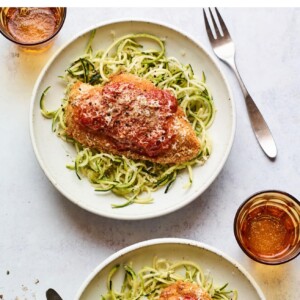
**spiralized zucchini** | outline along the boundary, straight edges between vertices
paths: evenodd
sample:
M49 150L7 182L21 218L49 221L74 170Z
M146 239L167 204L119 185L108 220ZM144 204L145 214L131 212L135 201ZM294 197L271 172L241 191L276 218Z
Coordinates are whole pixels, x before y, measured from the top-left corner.
M227 289L228 283L221 286L214 286L212 275L206 275L198 264L191 261L180 261L172 262L165 259L155 257L151 266L146 266L144 267L136 273L131 263L126 265L117 265L111 269L107 279L107 293L101 296L101 300L125 300L144 299L155 300L159 299L162 290L172 284L178 281L190 282L196 284L210 295L212 299L225 300L238 300L238 294L236 290ZM120 288L116 287L114 282L115 276L121 272L124 274L124 280Z
M43 116L52 119L52 130L65 140L74 144L78 153L73 164L66 167L76 171L77 177L85 176L94 186L96 192L105 192L110 191L127 199L120 204L113 204L112 207L123 207L133 203L151 203L153 199L151 193L164 185L166 193L171 185L175 181L179 171L187 168L189 176L189 181L185 187L189 187L192 183L192 166L198 164L203 165L209 157L211 152L211 145L206 134L206 130L213 122L215 111L211 93L207 87L204 72L201 80L195 76L191 65L183 65L174 57L166 57L165 52L164 42L156 36L145 34L134 34L121 37L112 43L107 50L94 53L92 46L95 31L93 31L89 40L84 54L72 63L63 76L59 76L66 82L66 93L61 105L56 111L46 111L44 104L44 99L49 86L42 95L40 105ZM169 90L177 99L200 141L201 148L197 157L187 163L172 165L162 165L146 161L132 160L125 157L101 152L85 147L66 135L66 128L64 112L67 105L68 92L71 85L78 81L95 85L102 85L109 81L109 76L120 72L130 73L149 80L159 88ZM149 40L158 46L160 50L154 49L144 49L139 41Z

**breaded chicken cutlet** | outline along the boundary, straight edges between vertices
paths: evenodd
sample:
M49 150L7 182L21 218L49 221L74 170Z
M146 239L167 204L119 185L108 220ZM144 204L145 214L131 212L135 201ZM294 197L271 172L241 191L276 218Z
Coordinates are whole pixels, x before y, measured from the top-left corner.
M187 300L212 300L211 296L202 288L198 285L195 283L182 281L180 280L164 288L160 296L159 300L182 300L180 299Z
M130 74L119 74L110 78L109 82L103 86L94 86L79 82L75 83L70 89L68 96L68 103L65 114L66 130L68 135L85 146L116 155L123 155L128 158L146 160L162 164L179 164L191 160L199 153L200 143L194 131L186 118L182 109L178 106L176 98L168 91L162 90L156 87L149 81Z

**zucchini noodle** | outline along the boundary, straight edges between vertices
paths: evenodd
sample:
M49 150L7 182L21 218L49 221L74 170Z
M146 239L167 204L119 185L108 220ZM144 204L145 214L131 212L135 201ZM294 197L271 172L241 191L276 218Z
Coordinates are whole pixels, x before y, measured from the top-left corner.
M185 187L188 188L192 183L192 165L203 165L209 157L211 152L211 146L205 130L213 123L215 112L212 96L206 85L206 80L204 72L201 80L195 76L191 64L183 65L174 57L166 57L164 42L156 36L145 34L132 34L124 36L116 40L104 51L93 52L92 45L95 31L92 32L84 54L74 61L65 72L64 76L60 76L66 84L66 91L60 107L54 111L47 111L44 104L46 91L47 93L49 86L41 96L40 105L41 111L44 117L52 119L52 130L63 139L74 144L77 152L74 163L66 166L75 171L79 179L83 176L87 177L97 192L105 192L110 191L117 195L124 197L126 201L119 204L113 204L112 207L123 207L133 203L151 203L153 199L150 193L164 186L167 193L171 185L175 181L179 171L183 169L188 169L189 179ZM85 147L66 135L65 110L68 103L68 93L70 88L75 82L79 81L93 85L103 85L109 81L109 77L120 72L130 73L149 80L158 88L168 90L174 95L199 139L201 146L198 156L186 163L163 165L146 161L129 159L123 156L109 154L90 149ZM142 42L147 40L151 42L157 47L144 50L142 45L138 41Z
M158 300L163 289L178 281L189 282L197 284L199 287L210 295L212 299L219 300L238 300L238 294L236 290L227 289L228 283L218 286L214 285L212 275L206 275L199 265L191 261L182 261L172 262L165 259L155 257L153 260L152 266L145 266L137 272L134 271L131 263L123 265L117 265L111 269L107 278L107 293L101 296L101 300L128 300L141 299ZM118 273L119 276L123 274L124 278L123 282L120 288L116 290L114 279Z

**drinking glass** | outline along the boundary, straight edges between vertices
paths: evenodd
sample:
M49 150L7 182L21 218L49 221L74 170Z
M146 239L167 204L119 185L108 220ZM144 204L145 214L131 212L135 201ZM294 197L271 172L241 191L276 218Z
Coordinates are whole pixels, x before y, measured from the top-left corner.
M65 21L67 9L63 7L44 7L40 8L36 7L2 7L0 10L0 31L7 39L20 46L25 50L33 52L40 52L49 48L53 43L54 39L61 29Z
M234 234L239 245L246 255L258 262L271 265L281 264L289 261L296 257L300 252L300 202L294 197L287 193L279 191L262 191L250 197L241 205L237 211L234 222Z

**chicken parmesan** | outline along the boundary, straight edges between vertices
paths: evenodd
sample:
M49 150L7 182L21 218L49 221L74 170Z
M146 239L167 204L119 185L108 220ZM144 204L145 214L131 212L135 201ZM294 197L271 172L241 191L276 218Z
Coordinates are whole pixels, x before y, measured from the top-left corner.
M212 300L211 296L198 285L194 283L182 281L183 280L180 280L168 286L162 290L159 300Z
M165 194L170 190L180 172L186 170L188 179L183 188L189 188L193 182L193 166L203 166L210 156L212 149L207 130L214 120L215 110L212 95L207 86L204 71L201 79L196 76L190 64L184 65L175 58L166 56L165 43L160 38L146 33L130 34L117 39L105 50L93 51L92 44L96 32L92 31L85 52L70 64L62 78L66 85L65 94L58 110L46 111L44 101L49 87L45 89L41 96L40 103L41 112L44 117L52 119L52 130L65 141L74 145L77 154L71 157L72 162L67 164L67 168L74 171L79 179L86 177L97 192L111 192L126 199L124 203L111 203L112 207L122 207L135 203L144 204L153 202L152 192L165 186ZM142 43L147 42L152 47L144 49Z
M79 82L75 83L70 90L68 104L66 108L66 133L85 146L117 155L124 155L129 158L147 160L163 164L179 164L191 160L199 153L200 145L196 135L181 109L178 105L177 100L170 92L156 88L151 82L131 74L120 74L112 77L105 86L95 86Z

